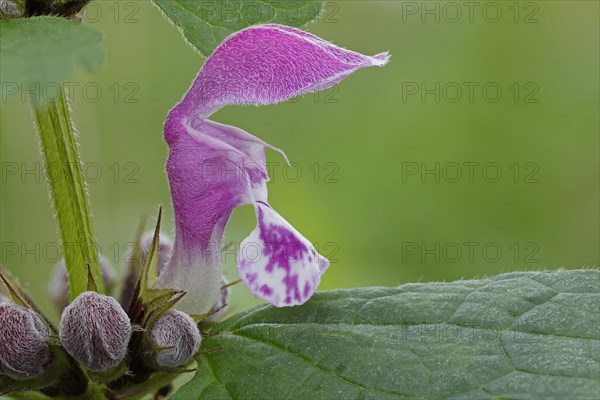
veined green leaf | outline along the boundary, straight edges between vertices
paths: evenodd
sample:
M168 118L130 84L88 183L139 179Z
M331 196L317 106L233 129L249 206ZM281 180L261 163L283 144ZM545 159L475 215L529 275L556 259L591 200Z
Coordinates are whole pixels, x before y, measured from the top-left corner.
M322 292L301 307L278 309L268 305L255 308L208 328L210 336L203 341L203 354L198 357L197 375L173 396L173 400L212 399L534 399L597 399L600 392L600 270L559 271L550 272L528 272L504 274L488 279L442 283L407 284L394 288L368 288Z
M178 27L187 41L200 52L201 56L208 57L221 41L234 32L249 26L262 23L275 23L298 27L303 25L317 18L322 10L321 0L297 0L293 1L281 0L211 0L207 1L187 0L152 0L166 17Z
M44 16L38 17L4 20L0 21L0 62L2 93L13 90L12 86L25 83L34 85L59 84L75 73L77 65L86 70L93 70L101 65L103 58L103 52L101 46L102 35L99 31L63 18L57 17Z

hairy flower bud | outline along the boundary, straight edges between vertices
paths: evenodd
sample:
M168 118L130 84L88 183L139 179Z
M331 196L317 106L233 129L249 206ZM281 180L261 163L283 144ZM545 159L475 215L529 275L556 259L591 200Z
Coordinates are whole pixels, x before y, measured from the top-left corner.
M0 302L0 374L4 374L16 380L23 380L38 376L49 366L51 359L50 352L46 342L49 335L48 328L33 311L13 304Z
M127 352L127 348L131 334L131 326L129 318L125 312L114 298L93 292L84 292L77 297L63 312L60 323L60 341L67 352L90 371L104 371L118 366L124 358Z
M61 259L54 267L48 289L50 297L59 309L66 307L69 302L69 291L66 267L64 259ZM103 256L100 256L99 261L99 265L102 275L105 287L109 290L116 283L116 274L111 264L107 258Z
M0 19L18 18L24 15L25 9L25 0L0 0Z
M169 237L160 233L159 238L158 260L157 265L157 272L159 276L164 267L170 260L173 247L173 242L170 237ZM140 253L141 263L144 264L153 241L154 235L154 231L146 231L140 239Z
M157 364L162 367L171 368L182 366L188 362L200 348L201 338L197 325L189 315L179 311L173 310L165 314L156 322L152 328L150 336L153 343L158 346L170 348L158 351L155 359Z

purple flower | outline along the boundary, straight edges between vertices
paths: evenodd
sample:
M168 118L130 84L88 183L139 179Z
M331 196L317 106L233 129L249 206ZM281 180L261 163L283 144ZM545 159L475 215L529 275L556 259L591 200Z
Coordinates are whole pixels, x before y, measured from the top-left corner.
M353 72L364 67L384 65L388 60L387 52L370 57L338 47L311 34L289 27L269 24L247 28L228 37L207 60L186 95L170 112L165 122L164 136L170 150L166 168L170 183L176 222L176 235L171 261L157 279L157 286L182 290L188 293L179 304L179 308L192 314L207 313L218 297L221 285L221 269L220 254L224 228L234 208L248 204L254 205L258 223L256 229L241 244L238 257L239 275L256 297L263 298L277 307L304 304L314 292L330 262L317 253L311 243L297 231L268 204L265 148L282 151L238 128L210 121L207 117L226 105L252 104L257 105L278 103L307 92L322 90L331 87Z

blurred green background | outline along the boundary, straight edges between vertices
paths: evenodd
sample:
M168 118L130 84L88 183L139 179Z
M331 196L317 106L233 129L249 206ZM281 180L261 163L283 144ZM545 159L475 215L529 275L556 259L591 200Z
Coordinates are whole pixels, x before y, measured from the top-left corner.
M279 154L267 154L272 165L271 204L333 261L330 270L324 275L320 289L327 289L478 277L508 271L599 265L599 2L589 1L481 2L471 12L460 2L340 1L327 3L325 15L305 29L344 47L370 55L389 49L393 61L384 68L358 71L336 88L279 105L256 108L227 107L211 118L240 127L286 151L296 167L286 170ZM148 1L98 1L83 21L105 32L105 67L93 74L82 73L71 80L73 107L98 239L103 252L121 270L141 214L149 214L149 227L160 203L165 207L164 232L173 232L172 210L164 165L168 151L162 137L162 123L168 111L186 91L203 61ZM2 100L0 157L2 162L1 219L2 264L17 275L48 313L52 308L45 300L48 276L57 257L57 233L39 163L38 146L27 104L19 93ZM251 207L237 210L226 232L227 239L239 243L255 226ZM258 303L241 284L235 287L232 303L236 312ZM228 278L236 279L234 252L224 254Z

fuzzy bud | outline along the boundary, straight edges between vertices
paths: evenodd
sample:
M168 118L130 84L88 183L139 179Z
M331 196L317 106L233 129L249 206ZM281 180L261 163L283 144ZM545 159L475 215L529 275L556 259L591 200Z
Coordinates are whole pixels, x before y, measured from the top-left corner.
M49 335L48 328L33 311L10 303L0 303L0 373L17 380L24 380L38 376L48 368L51 360L50 352L46 342Z
M69 304L69 291L66 267L64 259L61 259L54 267L48 289L49 295L58 308L61 310ZM109 290L116 283L116 274L111 264L107 258L103 256L100 256L99 261L99 265L102 275L105 287Z
M60 323L60 341L67 352L90 371L105 371L118 366L125 357L131 334L131 326L129 318L118 302L114 298L93 292L84 292L77 297L63 312Z
M213 313L205 319L205 321L212 322L216 321L223 315L226 310L226 306L228 303L230 295L230 287L225 287L229 282L223 275L221 278L221 283L223 287L220 292L219 298L211 308L210 313Z
M201 342L201 336L197 326L193 319L188 315L180 311L172 310L165 314L156 322L152 328L150 336L153 343L157 346L170 348L158 351L155 361L160 367L173 368L181 366L187 363L194 355L199 350Z
M25 11L25 0L0 0L0 18L2 19L17 18L22 17Z
M159 244L158 255L157 270L158 276L170 260L173 247L173 242L170 237L159 233ZM140 239L140 256L142 265L144 264L153 241L154 235L154 231L146 231Z

